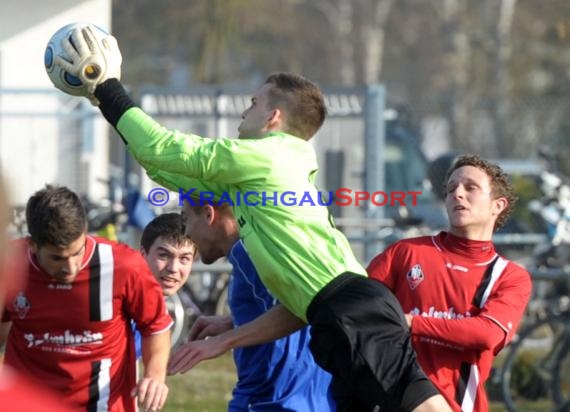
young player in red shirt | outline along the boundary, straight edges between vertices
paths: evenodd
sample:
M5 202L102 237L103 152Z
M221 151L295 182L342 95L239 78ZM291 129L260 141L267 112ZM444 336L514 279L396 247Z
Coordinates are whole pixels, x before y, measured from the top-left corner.
M11 322L6 348L5 361L8 366L31 379L59 393L65 403L73 408L88 411L136 412L135 395L145 410L159 410L164 404L168 390L165 384L166 370L170 346L170 328L172 321L166 309L161 289L139 252L126 246L86 235L87 223L85 211L77 195L67 188L47 186L29 198L26 210L26 216L30 238L14 241L23 245L23 256L14 258L27 262L28 280L12 300L5 302L3 322ZM130 322L131 318L136 322L142 335L144 374L137 383L134 345Z
M520 321L531 293L531 281L527 271L497 253L491 240L494 230L502 226L510 213L516 200L509 179L499 167L475 156L463 156L456 161L448 173L445 199L450 228L436 235L402 240L392 245L371 261L368 270L369 276L382 282L396 295L404 310L412 334L413 344L421 367L455 411L468 412L472 411L487 412L488 406L484 385L489 375L493 358L511 339Z
M25 378L11 368L2 364L2 357L0 353L0 404L3 410L18 412L38 411L47 412L71 412L72 410L66 406L52 393ZM9 248L6 232L8 224L8 204L2 181L0 181L0 307L3 307L4 301L11 301L14 297L11 292L17 288L22 277L22 263L9 259L15 251Z

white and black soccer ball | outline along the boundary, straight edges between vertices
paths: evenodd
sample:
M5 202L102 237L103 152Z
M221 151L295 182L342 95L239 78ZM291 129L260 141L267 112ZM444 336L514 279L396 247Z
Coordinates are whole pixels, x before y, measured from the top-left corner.
M69 60L66 51L62 48L61 43L64 38L69 37L75 28L82 28L87 26L87 23L73 23L62 27L53 34L46 47L44 55L44 65L49 78L56 88L68 94L75 96L86 96L86 86L82 84L81 80L77 77L65 71L55 64L55 57L59 55L64 59ZM95 25L95 34L101 39L107 37L108 33Z

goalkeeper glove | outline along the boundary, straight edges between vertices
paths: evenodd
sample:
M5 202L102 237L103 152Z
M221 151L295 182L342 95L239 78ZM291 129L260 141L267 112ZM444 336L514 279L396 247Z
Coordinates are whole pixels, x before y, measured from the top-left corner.
M97 105L100 103L94 95L95 88L107 79L114 78L120 80L122 57L116 39L110 34L104 37L98 37L95 33L96 28L91 25L85 27L74 29L71 35L63 39L61 45L67 55L66 57L60 56L55 56L55 64L67 72L77 77L85 87L85 97L88 97L93 105Z

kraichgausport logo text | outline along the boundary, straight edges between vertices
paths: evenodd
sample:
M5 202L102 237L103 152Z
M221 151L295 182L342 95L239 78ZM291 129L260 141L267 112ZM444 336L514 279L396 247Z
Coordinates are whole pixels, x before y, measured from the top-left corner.
M308 191L298 192L292 191L274 192L268 191L224 192L220 195L207 191L201 191L195 188L189 190L179 189L177 205L182 207L185 202L192 206L201 206L214 203L235 206L327 206L334 204L341 206L359 206L367 201L376 206L417 206L417 197L421 195L422 191L394 191L390 192L378 191L373 192L365 191L354 191L348 188L340 188L335 191ZM163 188L156 188L149 191L147 198L150 203L155 206L165 206L170 200L170 192Z

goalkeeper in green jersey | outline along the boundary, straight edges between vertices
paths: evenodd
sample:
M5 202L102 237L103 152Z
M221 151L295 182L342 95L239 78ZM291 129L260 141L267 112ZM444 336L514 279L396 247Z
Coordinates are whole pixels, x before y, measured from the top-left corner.
M263 282L272 294L296 319L281 308L267 313L264 318L238 331L202 342L216 348L210 354L238 345L246 345L265 339L271 340L304 322L312 325L311 351L317 363L334 376L334 392L340 410L445 411L450 409L418 365L402 309L392 293L378 282L367 278L365 270L355 257L346 238L335 226L326 206L272 204L270 197L254 206L242 202L233 206L233 212L239 225L239 234ZM130 152L145 169L152 180L172 190L212 191L218 198L238 192L316 194L315 179L318 168L315 152L309 142L324 122L326 111L322 93L316 85L301 76L285 73L272 74L255 93L239 127L239 139L211 139L166 129L135 106L118 79L106 73L121 73L113 66L118 50L106 46L89 47L99 41L89 29L76 29L69 38L63 40L63 50L74 52L66 58L56 57L56 64L90 86L85 96L98 103L102 114L124 139ZM173 360L172 372L181 371L193 363L192 357L204 355L190 350ZM199 235L200 227L187 217L187 232L192 237ZM84 74L86 66L101 65L97 79Z

